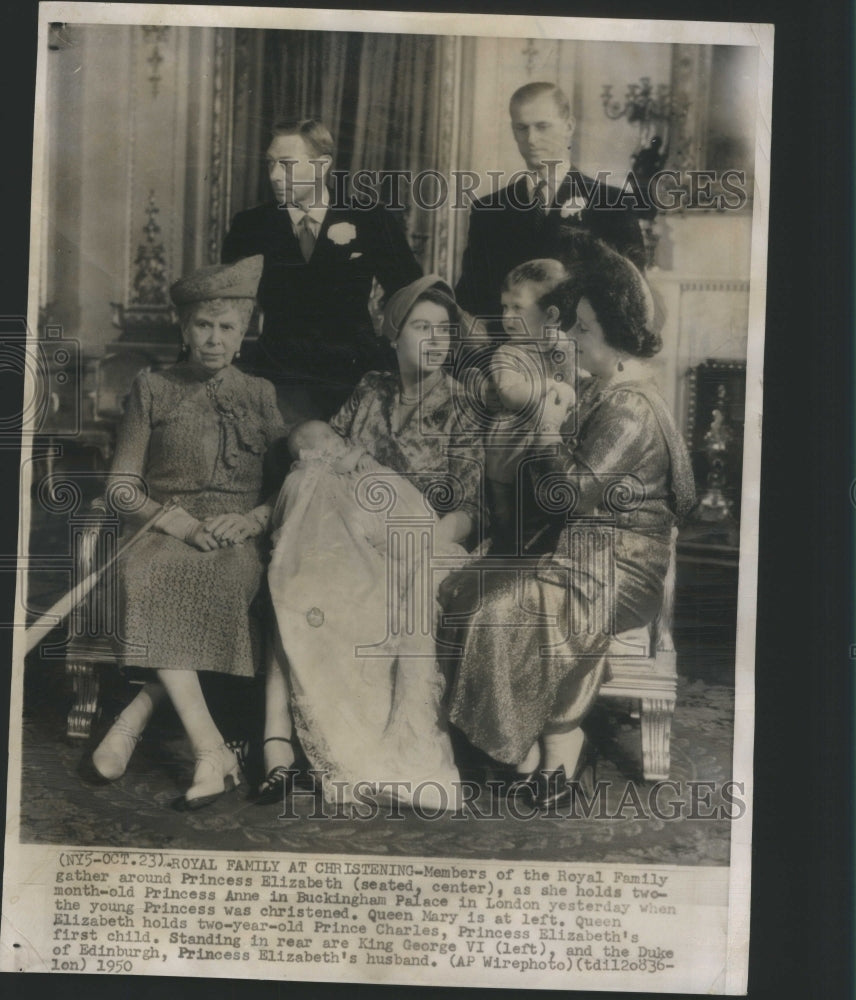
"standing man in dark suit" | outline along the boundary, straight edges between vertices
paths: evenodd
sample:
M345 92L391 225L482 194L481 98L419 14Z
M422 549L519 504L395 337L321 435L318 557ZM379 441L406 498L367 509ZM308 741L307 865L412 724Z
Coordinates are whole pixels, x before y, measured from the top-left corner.
M276 124L266 159L274 200L235 215L221 251L224 263L259 253L265 257L258 297L263 319L253 371L276 383L279 403L288 426L309 418L328 419L341 405L364 373L370 369L395 367L391 359L385 356L386 345L375 333L368 307L373 281L376 277L387 296L422 275L399 223L380 205L365 206L334 201L328 185L335 147L330 132L317 118Z
M509 109L513 134L526 166L507 187L472 204L468 241L456 293L460 306L475 317L485 319L490 330L499 330L501 285L512 268L525 261L542 258L559 258L569 267L585 251L582 236L599 238L642 268L646 267L644 245L633 205L622 205L620 190L583 175L571 165L569 149L575 126L567 96L553 83L533 82L518 89L511 97Z

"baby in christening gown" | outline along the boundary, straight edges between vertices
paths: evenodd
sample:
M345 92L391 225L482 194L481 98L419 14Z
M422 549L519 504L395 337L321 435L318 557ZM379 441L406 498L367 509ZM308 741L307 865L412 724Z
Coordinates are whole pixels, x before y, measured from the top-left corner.
M295 429L288 443L297 460L284 483L274 513L273 550L268 581L287 664L296 733L313 768L322 773L325 799L330 802L397 801L434 811L460 808L458 775L440 708L444 681L437 665L434 638L435 598L442 574L431 568L431 554L419 546L438 519L418 489L404 477L383 466L321 422L311 421ZM417 543L410 547L402 537L402 518ZM456 545L442 554L465 556L465 550Z

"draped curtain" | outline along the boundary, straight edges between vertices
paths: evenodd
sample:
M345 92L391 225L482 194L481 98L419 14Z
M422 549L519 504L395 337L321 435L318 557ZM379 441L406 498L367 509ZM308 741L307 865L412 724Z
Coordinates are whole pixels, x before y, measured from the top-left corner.
M319 117L330 129L336 143L335 169L352 175L357 171L438 170L447 175L449 168L441 149L441 38L432 36L300 31L237 31L236 43L234 150L232 168L232 213L271 197L263 155L270 139L270 125L279 118ZM445 213L422 209L413 202L410 184L399 182L400 214L411 245L426 272L436 266L438 216ZM434 200L437 189L431 180L423 188L424 199ZM389 179L379 192L383 202L389 204Z

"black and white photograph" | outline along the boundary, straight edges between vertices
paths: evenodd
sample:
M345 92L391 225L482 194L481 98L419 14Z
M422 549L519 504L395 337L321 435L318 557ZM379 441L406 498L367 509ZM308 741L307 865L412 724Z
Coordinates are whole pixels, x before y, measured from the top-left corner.
M28 317L4 321L3 351L25 380L1 964L5 970L494 986L744 993L749 925L755 626L773 41L772 25L76 3L40 7Z

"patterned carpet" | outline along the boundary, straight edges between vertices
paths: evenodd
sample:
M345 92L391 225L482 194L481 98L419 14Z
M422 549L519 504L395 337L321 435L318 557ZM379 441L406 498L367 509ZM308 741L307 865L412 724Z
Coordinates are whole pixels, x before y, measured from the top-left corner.
M710 803L718 804L718 786L730 777L734 689L709 678L680 680L672 738L672 781L680 783L680 794L668 788L660 796L661 812L681 811L682 818L668 821L651 814L647 786L639 780L628 788L629 779L638 779L641 752L638 723L610 708L597 707L586 724L600 752L597 780L609 782L607 814L614 816L623 801L622 818L553 817L528 820L513 817L504 805L502 819L451 818L448 814L431 822L404 809L399 820L381 814L369 820L319 816L320 808L307 793L294 799L295 818L280 820L278 806L257 807L246 800L246 786L197 812L181 812L173 805L190 782L193 759L173 717L156 718L123 778L114 784L96 784L88 775L88 746L66 741L61 677L49 683L28 684L24 719L23 796L21 807L21 839L25 842L118 847L365 854L371 855L698 865L728 865L730 826L729 819L690 819L690 781L716 782L717 790ZM491 813L490 796L483 790L476 804L483 814ZM702 798L703 812L711 808Z

